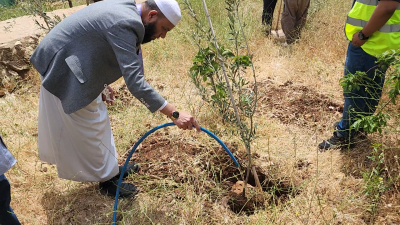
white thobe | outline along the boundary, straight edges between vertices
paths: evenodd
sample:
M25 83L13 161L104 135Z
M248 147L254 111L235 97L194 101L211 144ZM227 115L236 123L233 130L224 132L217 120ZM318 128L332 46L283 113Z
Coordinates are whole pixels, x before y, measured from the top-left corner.
M66 114L63 110L60 100L41 86L40 90L38 135L39 143L39 158L44 161L56 165L59 177L70 180L98 182L107 180L118 174L118 167L117 154L114 141L109 119L106 107L100 95L92 102L87 106L71 114Z

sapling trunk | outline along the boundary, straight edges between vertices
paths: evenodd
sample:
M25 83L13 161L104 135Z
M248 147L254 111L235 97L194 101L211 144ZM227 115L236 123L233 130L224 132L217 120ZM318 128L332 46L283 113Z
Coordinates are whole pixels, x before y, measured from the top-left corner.
M253 63L251 63L252 73L253 73L254 85L254 99L255 99L253 107L251 116L250 117L250 132L253 132L253 116L257 105L258 95L257 82L255 70ZM244 41L246 46L247 54L251 56L250 51L246 36L244 32L239 13L237 5L236 4L235 10L238 21L243 38ZM244 184L246 188L247 185L249 174L250 173L248 173ZM257 174L255 173L254 175L256 182L259 180ZM250 156L251 150L250 152L250 147L249 145L248 153ZM249 166L251 166L250 161L251 163L251 159L249 159ZM260 187L261 189L261 184Z
M244 184L243 196L244 195L245 196L247 185L248 179L250 175L250 171L252 170L252 163L250 145L246 139L245 141L245 129L243 129L243 125L241 121L234 97L233 96L232 90L228 76L225 67L225 63L223 58L221 55L216 36L213 27L205 0L202 0L203 5L209 25L212 36L216 50L218 59L223 73L228 91L229 92L230 102L235 114L236 120L236 124L239 128L240 130L241 136L245 144L246 149L248 157L248 161L246 177ZM259 180L256 173L254 173L255 180ZM259 186L261 187L260 183ZM252 125L251 128L252 130ZM252 131L251 129L250 132Z

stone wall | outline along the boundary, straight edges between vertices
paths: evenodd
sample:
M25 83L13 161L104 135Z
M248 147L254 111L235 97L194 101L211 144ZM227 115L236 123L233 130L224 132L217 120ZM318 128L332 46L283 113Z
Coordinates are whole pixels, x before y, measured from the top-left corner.
M39 41L39 35L33 35L21 39L21 40L5 43L0 45L0 96L4 95L8 92L12 92L17 86L19 82L23 80L31 67L29 61L30 56L32 55L34 50L37 46Z

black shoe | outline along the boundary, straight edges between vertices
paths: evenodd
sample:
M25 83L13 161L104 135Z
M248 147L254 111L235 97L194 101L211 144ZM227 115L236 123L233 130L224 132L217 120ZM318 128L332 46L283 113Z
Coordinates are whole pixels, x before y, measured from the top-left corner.
M357 138L363 140L367 138L367 134L369 133L365 132L361 127L359 130L355 132L353 136L355 137L353 138ZM339 130L338 126L340 122L334 122L333 126L336 132L336 130Z
M140 166L138 164L134 163L129 163L127 166L125 171L123 175L123 178L125 178L130 174L132 174L136 173L140 170ZM117 178L118 176L118 179L122 171L123 167L123 165L122 165L120 166L119 167L119 174L116 175Z
M338 128L340 121L335 121L337 122L334 122L333 126L334 130L338 130Z
M328 150L333 148L342 147L343 147L349 144L349 140L341 135L337 132L335 130L332 137L325 141L325 140L321 142L318 146L321 150Z
M116 196L118 180L118 178L114 177L109 180L104 182L100 182L99 185L100 193L103 195L114 197ZM122 182L120 187L119 196L119 197L123 198L130 197L137 194L139 192L138 188L134 185L129 183L126 183Z

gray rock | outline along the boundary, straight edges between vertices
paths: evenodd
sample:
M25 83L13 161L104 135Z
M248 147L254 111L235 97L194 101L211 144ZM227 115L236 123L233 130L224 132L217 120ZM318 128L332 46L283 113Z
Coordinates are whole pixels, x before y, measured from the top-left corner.
M3 62L5 65L15 71L23 71L29 69L29 65L24 61L23 60L19 60L17 61L13 61Z

